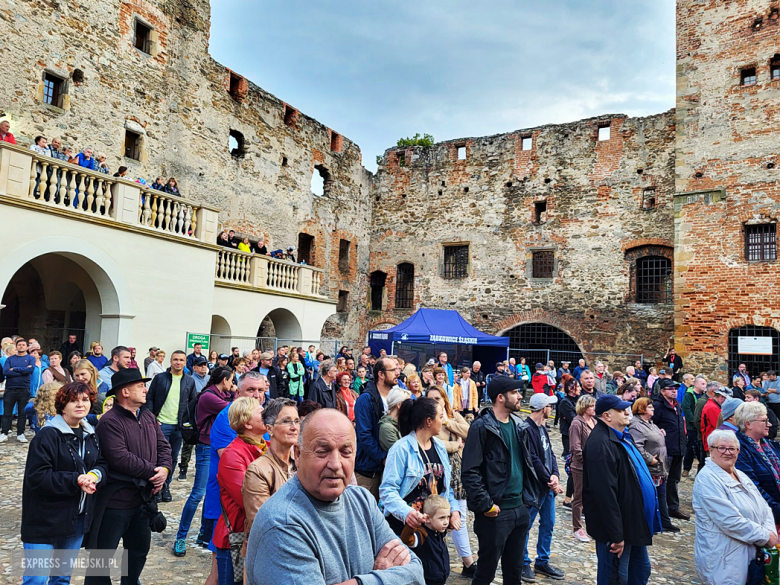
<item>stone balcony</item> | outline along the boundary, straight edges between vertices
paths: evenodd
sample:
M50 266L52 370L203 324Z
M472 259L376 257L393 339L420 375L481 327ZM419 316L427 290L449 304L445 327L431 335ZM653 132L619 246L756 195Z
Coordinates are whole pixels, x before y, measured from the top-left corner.
M0 205L8 205L139 234L212 250L215 255L215 285L245 290L328 301L320 292L322 269L226 249L216 245L219 209L207 205L152 189L138 183L93 171L36 153L23 147L0 142Z

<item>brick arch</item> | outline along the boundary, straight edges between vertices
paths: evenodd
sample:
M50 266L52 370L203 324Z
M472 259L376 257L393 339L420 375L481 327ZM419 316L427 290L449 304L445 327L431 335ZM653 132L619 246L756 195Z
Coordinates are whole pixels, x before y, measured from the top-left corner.
M730 330L747 325L770 327L780 331L780 318L771 318L760 315L745 315L738 318L733 318L723 321L726 337Z
M496 332L495 335L504 335L511 329L517 326L532 323L543 323L558 328L571 337L584 353L593 351L591 344L588 340L588 336L579 321L557 313L552 313L542 309L535 309L518 313L496 323L494 327Z
M670 240L658 238L645 238L641 239L637 239L626 242L621 246L624 254L633 249L643 247L651 246L666 247L674 249L674 243Z

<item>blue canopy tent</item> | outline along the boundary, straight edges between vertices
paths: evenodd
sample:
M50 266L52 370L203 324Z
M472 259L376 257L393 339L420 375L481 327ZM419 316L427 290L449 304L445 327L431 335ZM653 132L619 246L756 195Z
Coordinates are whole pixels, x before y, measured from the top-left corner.
M509 338L490 335L478 330L468 323L457 311L421 308L402 323L389 329L369 332L369 343L374 355L378 356L382 348L390 355L396 354L413 363L420 369L430 357L435 357L439 351L446 351L450 362L455 366L471 366L472 361L482 361L484 372L489 373L495 371L495 363L508 358Z

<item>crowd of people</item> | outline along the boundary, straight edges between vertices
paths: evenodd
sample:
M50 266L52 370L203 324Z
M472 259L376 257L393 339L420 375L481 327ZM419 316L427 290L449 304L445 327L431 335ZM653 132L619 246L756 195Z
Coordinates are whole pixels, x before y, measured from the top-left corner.
M133 178L128 176L129 171L127 166L119 166L116 172L112 173L108 164L106 154L96 153L92 146L86 146L77 153L73 146L63 145L62 139L58 137L49 138L40 135L35 137L30 145L29 149L39 155L70 163L86 169L98 172L115 177L129 179L146 186L147 182L143 177ZM148 186L152 189L178 196L182 196L176 179L172 176L166 181L164 177L160 176ZM7 119L0 123L0 142L7 142L11 144L17 144L15 136L10 131L10 123Z
M128 555L126 583L138 583L150 548L151 532L165 530L166 521L157 503L172 503L171 480L185 480L195 451L193 487L183 504L172 555L186 556L191 523L202 503L200 528L194 543L214 553L208 584L308 583L318 574L323 582L445 583L451 570L447 541L451 536L465 575L475 584L492 583L500 561L505 582L535 582L539 576L563 581L564 571L550 563L556 511L570 513L572 543L595 543L599 583L647 583L651 572L649 549L657 533L680 531L674 521L689 521L677 488L682 477L695 474L692 506L696 513L695 565L705 584L743 584L763 570L755 551L777 544L776 522L780 519L780 449L772 439L777 430L772 399L779 388L774 371L751 378L742 363L729 386L674 369L679 358L669 353L655 375L640 362L611 373L605 364L536 363L533 369L514 358L486 377L479 362L457 369L443 351L420 367L366 346L357 356L346 346L330 357L312 345L221 354L196 344L190 353L152 348L139 364L134 349L118 345L106 356L99 341L82 357L74 335L57 350L44 353L36 339L3 338L4 409L0 441L7 441L15 414L17 440L24 443L27 420L33 428L24 478L21 533L24 549L113 549L121 542ZM555 454L550 432L558 427L564 451ZM109 583L108 577L88 574L86 584ZM535 556L528 534L538 518ZM472 529L479 547L473 552L469 533ZM44 583L37 577L25 577L25 583Z
M265 243L265 239L262 235L255 241L250 240L248 236L237 237L235 230L222 230L217 237L217 244L226 248L230 248L247 253L253 253L296 262L295 251L294 246L289 246L285 249L276 249L269 251ZM306 264L305 259L300 262Z

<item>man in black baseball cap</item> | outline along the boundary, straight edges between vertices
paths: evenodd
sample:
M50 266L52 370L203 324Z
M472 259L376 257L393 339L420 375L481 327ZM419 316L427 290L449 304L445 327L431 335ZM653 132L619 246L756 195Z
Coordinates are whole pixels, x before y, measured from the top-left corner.
M498 563L502 562L504 582L520 584L523 567L522 548L525 544L530 522L528 506L540 507L542 495L536 473L531 460L525 422L516 414L520 406L522 381L505 376L492 378L486 390L494 406L483 411L471 425L463 452L462 469L462 480L468 499L468 508L476 514L474 530L479 542L480 557L473 582L488 583L493 581Z

